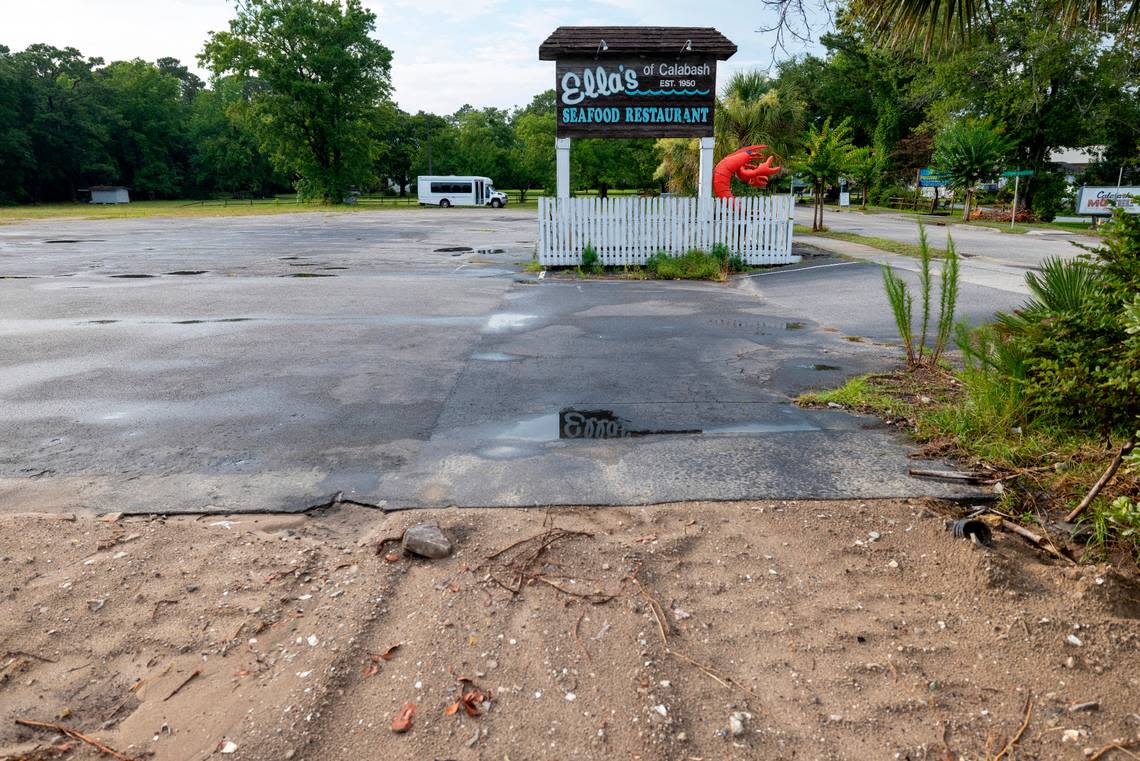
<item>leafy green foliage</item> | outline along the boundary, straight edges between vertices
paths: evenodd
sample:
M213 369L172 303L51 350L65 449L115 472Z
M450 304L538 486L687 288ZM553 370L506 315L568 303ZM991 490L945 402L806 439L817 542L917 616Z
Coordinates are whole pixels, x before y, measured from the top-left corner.
M1025 359L1024 396L1035 413L1059 426L1107 434L1131 435L1135 430L1140 414L1140 333L1132 333L1136 294L1140 292L1140 221L1117 210L1108 240L1086 261L1044 263L1041 274L1029 273L1026 279L1034 297L1013 314L999 314L997 324Z
M344 0L343 4L318 0L248 0L240 5L228 31L212 33L200 58L216 75L252 73L260 86L250 94L248 106L259 141L277 168L301 177L314 194L328 201L340 202L352 187L369 179L369 119L373 110L389 92L390 51L370 36L375 28L375 14L363 8L359 0Z
M818 127L811 125L802 139L802 152L793 163L795 172L809 181L812 187L815 201L815 213L813 217L813 231L823 229L823 198L825 189L838 181L840 174L844 173L857 157L856 149L852 142L850 122L846 119L833 127L829 117Z
M680 256L674 256L666 252L659 252L649 257L645 268L660 279L722 280L725 278L724 261L719 257L700 250L692 250Z
M980 181L994 176L1011 147L1010 143L990 120L965 117L956 120L942 130L936 137L933 164L946 178L948 184L952 189L964 192L965 198L964 219L969 219L975 188Z
M592 244L587 243L582 251L580 269L585 272L594 273L602 272L603 267L596 249Z

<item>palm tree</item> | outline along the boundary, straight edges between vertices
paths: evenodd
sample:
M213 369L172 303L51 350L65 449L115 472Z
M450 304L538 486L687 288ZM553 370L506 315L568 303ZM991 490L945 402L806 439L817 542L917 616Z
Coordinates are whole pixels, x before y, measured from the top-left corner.
M741 147L756 144L768 145L779 165L797 150L804 117L804 104L776 88L773 82L762 71L736 72L730 79L717 103L715 115L715 130L716 142L715 157L717 161Z
M655 179L665 182L671 193L691 195L696 193L699 173L699 143L697 139L683 138L663 138L655 142L654 149L660 158L660 163L654 175Z
M813 188L813 214L812 231L823 230L823 197L827 187L838 181L839 176L849 168L857 156L857 150L852 143L850 119L845 119L839 124L833 127L829 116L820 127L810 126L803 138L803 151L793 163L797 174L809 179Z
M847 175L860 187L862 200L861 208L865 210L867 206L868 190L882 171L879 158L869 146L852 150L850 164L847 169Z
M903 44L920 41L925 52L962 40L969 40L974 30L988 19L992 10L990 0L861 0L853 6L856 12L881 39ZM1124 31L1135 31L1140 22L1140 0L1049 0L1049 10L1069 28L1083 24L1096 25L1105 17L1123 12L1122 24ZM797 7L803 5L803 0L778 0L783 14L798 13Z
M932 160L933 167L946 177L948 186L956 192L963 191L964 197L963 221L969 221L975 187L981 180L991 176L998 170L1003 159L1010 149L1011 144L990 120L964 116L941 130L935 139L935 148Z

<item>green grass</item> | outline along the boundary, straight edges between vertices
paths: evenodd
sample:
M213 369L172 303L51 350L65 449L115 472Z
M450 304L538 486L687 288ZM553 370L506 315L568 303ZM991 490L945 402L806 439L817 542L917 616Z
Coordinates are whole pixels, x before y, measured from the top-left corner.
M692 250L681 256L673 256L667 253L658 253L648 258L645 268L658 279L677 280L705 280L724 281L727 274L725 264L721 259L699 250Z
M793 229L795 233L862 244L891 253L917 258L920 256L920 247L916 244L902 242L874 236L868 236L856 233L825 230L813 233L809 227L796 224ZM934 257L946 257L946 249L937 247L931 245L930 250Z
M1104 470L1120 442L1107 445L1095 437L1036 422L1027 413L1017 394L992 374L971 368L954 372L927 369L854 377L838 388L801 395L796 403L809 407L836 405L853 412L873 415L905 427L920 445L924 454L959 459L965 468L991 472L996 476L1008 477L997 508L1012 519L1036 521L1037 513L1063 515L1076 505ZM1088 551L1102 557L1109 548L1120 548L1140 560L1140 514L1135 495L1140 492L1140 472L1121 470L1105 495L1097 498L1083 517L1094 532Z
M428 210L428 207L420 207L416 202L398 198L363 198L354 205L342 204L335 205L315 202L298 203L290 196L274 199L211 201L168 200L158 201L136 201L120 205L95 205L84 203L58 203L34 205L0 206L0 225L14 222L59 219L85 219L94 220L163 217L196 218L203 217L268 215L313 212L351 213L384 210ZM537 210L537 198L532 194L525 204L509 203L506 209ZM487 207L486 211L496 211Z

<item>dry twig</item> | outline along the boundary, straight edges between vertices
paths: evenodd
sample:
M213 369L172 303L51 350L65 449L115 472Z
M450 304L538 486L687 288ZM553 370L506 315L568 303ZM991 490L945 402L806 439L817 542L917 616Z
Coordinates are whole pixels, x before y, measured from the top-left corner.
M998 754L994 757L993 761L1000 761L1001 758L1011 751L1013 747L1020 739L1029 725L1032 715L1033 704L1032 697L1028 697L1026 703L1026 710L1024 720L1016 734L1010 739Z
M666 654L673 656L690 664L723 686L728 689L736 688L759 700L759 696L754 691L730 677L719 673L710 667L685 654L670 648L665 621L664 611L660 604L644 587L636 575L636 570L628 577L638 588L639 592L650 606L658 626Z
M1096 751L1093 755L1089 757L1088 761L1096 761L1114 750L1119 750L1133 758L1140 758L1129 750L1136 744L1132 743L1123 744L1114 742L1106 745Z
M193 680L202 674L200 669L196 669L169 694L163 699L163 702L167 701L174 697L177 694Z
M130 757L121 753L106 745L73 729L58 724L22 719L15 719L16 724L32 728L55 731L77 740L81 741L95 748L102 754L111 756L119 761L135 761Z
M1104 473L1073 511L1068 514L1065 519L1068 523L1074 522L1088 507L1104 487L1116 473L1122 463L1124 457L1130 453L1135 445L1135 441L1128 441L1117 453Z

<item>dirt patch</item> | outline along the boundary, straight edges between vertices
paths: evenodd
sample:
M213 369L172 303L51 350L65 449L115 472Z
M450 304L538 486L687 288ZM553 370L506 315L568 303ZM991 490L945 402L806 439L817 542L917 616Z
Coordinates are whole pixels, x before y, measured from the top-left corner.
M1140 688L1140 593L1134 580L1103 567L1060 565L1002 532L989 549L949 537L940 518L915 502L756 503L688 503L645 508L420 511L389 514L343 506L308 515L103 520L26 515L0 518L0 578L7 597L0 627L0 757L24 758L64 739L14 724L15 718L60 722L133 757L149 751L158 759L206 758L232 742L236 759L361 759L382 751L387 759L691 759L989 759L1017 732L1032 697L1032 718L1016 746L1016 758L1078 759L1112 741L1140 739L1135 696ZM437 562L375 553L377 542L420 520L437 520L455 541L456 554ZM417 705L410 731L393 735L391 723L406 703ZM75 744L70 758L96 758L94 750Z

